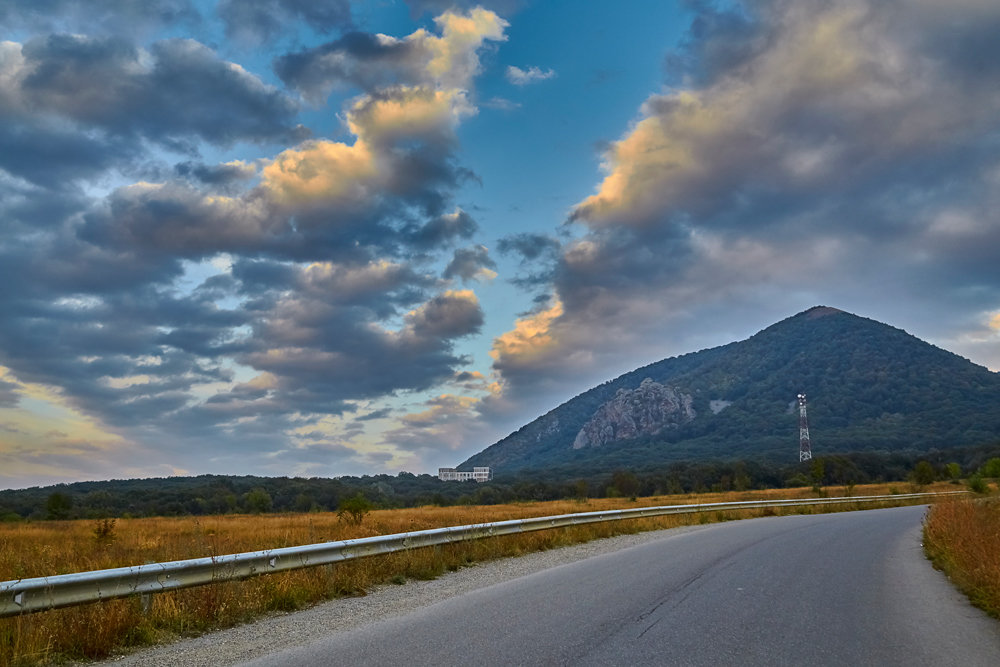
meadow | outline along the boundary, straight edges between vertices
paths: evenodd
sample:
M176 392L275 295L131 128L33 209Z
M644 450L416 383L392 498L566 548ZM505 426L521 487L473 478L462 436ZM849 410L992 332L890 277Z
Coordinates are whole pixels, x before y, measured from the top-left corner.
M838 509L834 506L780 510L771 509L715 512L603 523L466 542L368 558L361 560L154 595L150 609L144 609L138 597L0 619L0 665L45 665L74 660L103 658L141 646L238 624L271 612L292 610L337 597L362 595L373 586L390 583L404 584L407 579L426 579L481 562L624 533L790 512L818 512ZM814 496L811 488L803 488L640 498L587 499L483 506L426 507L372 511L359 523L343 520L335 513L326 513L24 522L0 524L0 581L217 555L484 522L629 507ZM825 495L872 495L914 491L909 485L882 484L824 488ZM920 490L956 490L952 484L940 483Z
M936 505L929 514L924 527L924 544L926 552L934 565L948 575L954 584L968 596L971 602L996 618L1000 619L1000 498L992 497L943 503Z

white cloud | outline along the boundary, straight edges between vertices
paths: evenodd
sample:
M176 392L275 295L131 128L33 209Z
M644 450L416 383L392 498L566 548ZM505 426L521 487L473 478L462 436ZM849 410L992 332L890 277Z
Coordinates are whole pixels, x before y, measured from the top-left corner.
M505 73L507 80L511 83L518 86L523 86L553 78L556 76L556 72L552 69L543 70L536 66L532 66L525 70L515 66L508 66Z

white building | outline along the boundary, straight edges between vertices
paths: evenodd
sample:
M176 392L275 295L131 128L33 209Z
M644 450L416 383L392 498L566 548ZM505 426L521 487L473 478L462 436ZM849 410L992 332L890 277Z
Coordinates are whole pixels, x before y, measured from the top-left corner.
M462 471L458 471L454 468L439 468L439 479L446 481L464 481L473 480L477 482L485 482L494 479L491 467L474 467L472 472Z

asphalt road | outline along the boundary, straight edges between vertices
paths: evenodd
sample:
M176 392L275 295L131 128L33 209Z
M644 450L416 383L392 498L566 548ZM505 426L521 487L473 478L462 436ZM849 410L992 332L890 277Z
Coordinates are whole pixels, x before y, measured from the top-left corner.
M923 558L920 529L924 506L836 514L778 517L711 525L624 550L579 561L452 598L415 611L266 656L247 665L651 665L813 665L1000 666L1000 624L974 608Z

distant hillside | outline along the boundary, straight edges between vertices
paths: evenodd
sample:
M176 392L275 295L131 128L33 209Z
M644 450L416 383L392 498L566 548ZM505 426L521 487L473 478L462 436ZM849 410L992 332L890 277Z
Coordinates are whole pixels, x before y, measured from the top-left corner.
M916 450L923 451L992 442L1000 438L1000 375L893 327L832 308L819 306L777 323L746 340L653 363L584 392L465 461L460 468L487 464L502 472L557 464L590 469L643 466L681 460L731 459L795 461L798 455L798 417L794 402L799 392L807 394L813 453L818 456L835 452Z

